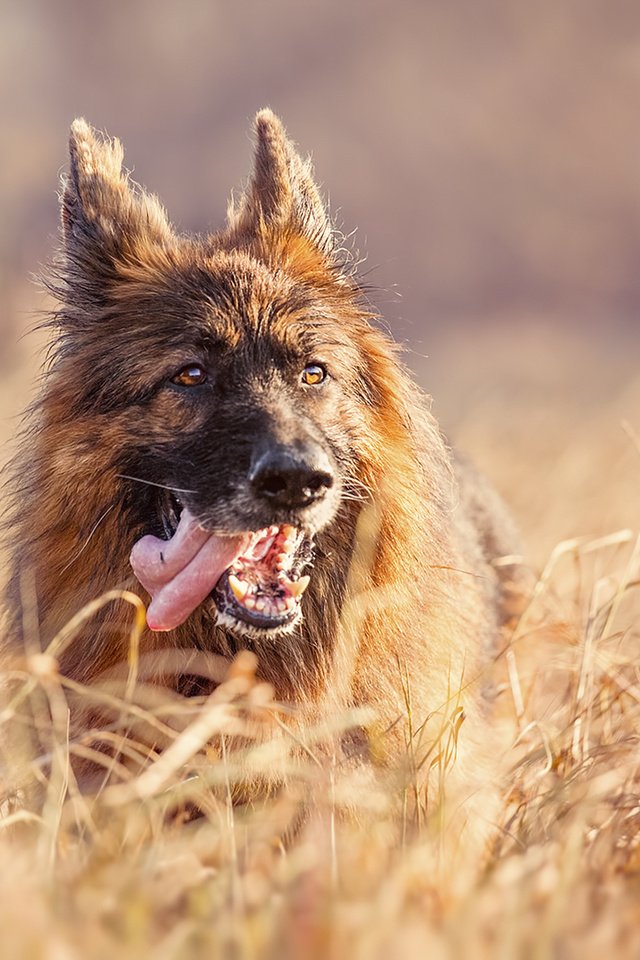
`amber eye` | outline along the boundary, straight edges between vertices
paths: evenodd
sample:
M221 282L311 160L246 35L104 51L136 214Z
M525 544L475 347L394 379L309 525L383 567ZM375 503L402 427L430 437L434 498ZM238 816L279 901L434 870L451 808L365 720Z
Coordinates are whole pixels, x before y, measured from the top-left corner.
M312 386L321 384L326 378L327 374L325 368L318 364L308 364L304 369L301 376L302 381L305 385Z
M196 363L192 363L185 366L171 378L171 382L176 385L188 387L202 385L207 379L207 372L203 367Z

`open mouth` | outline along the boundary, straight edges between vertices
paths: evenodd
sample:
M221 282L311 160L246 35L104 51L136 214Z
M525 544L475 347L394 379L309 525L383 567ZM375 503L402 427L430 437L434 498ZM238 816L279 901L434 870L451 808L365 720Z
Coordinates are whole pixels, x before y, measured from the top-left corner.
M272 526L253 534L249 546L220 577L211 595L220 613L258 628L269 629L291 625L299 618L301 598L310 581L309 575L303 575L303 571L312 559L312 547L310 538L295 527L286 524Z
M197 606L209 600L215 605L220 623L240 633L259 631L285 631L292 628L301 616L301 600L311 578L303 572L313 560L313 541L308 533L290 524L273 525L254 532L232 535L214 533L202 527L186 507L172 494L163 505L161 514L165 539L146 535L133 546L131 562L135 575L153 598L146 616L151 629L161 631L171 630L185 621Z

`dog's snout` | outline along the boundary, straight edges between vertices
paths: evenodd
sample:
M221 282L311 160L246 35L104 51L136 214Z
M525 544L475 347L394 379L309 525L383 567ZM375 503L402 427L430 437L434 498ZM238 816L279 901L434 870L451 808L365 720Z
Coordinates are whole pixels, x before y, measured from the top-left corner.
M330 464L325 456L319 454L301 453L284 448L277 448L262 455L250 472L250 480L253 491L259 497L278 507L295 508L306 506L323 498L327 492L333 485L334 479Z

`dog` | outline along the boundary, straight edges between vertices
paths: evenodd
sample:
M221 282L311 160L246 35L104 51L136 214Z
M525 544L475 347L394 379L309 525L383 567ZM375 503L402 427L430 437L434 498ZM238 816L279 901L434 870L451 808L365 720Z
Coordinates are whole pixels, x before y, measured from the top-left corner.
M456 730L450 776L458 795L490 817L479 782L493 779L496 746L488 691L515 570L508 560L519 551L514 526L497 496L471 466L449 449L423 395L409 375L362 291L354 261L315 184L310 163L299 155L276 115L265 109L256 115L254 171L239 201L230 205L226 227L204 239L175 232L161 204L123 173L123 148L77 119L70 130L70 170L62 191L62 256L47 280L59 304L51 320L50 357L40 396L29 416L27 439L13 467L13 505L8 522L12 573L5 601L8 618L5 657L25 646L25 582L31 585L43 649L82 606L118 587L137 592L148 608L140 650L152 657L166 649L212 653L228 662L247 648L257 657L258 676L271 684L279 701L297 707L304 718L350 706L374 707L387 762L400 756L418 727L426 756L444 729ZM117 599L103 604L58 656L60 673L89 686L127 660L133 608ZM186 670L174 680L175 689L189 692Z

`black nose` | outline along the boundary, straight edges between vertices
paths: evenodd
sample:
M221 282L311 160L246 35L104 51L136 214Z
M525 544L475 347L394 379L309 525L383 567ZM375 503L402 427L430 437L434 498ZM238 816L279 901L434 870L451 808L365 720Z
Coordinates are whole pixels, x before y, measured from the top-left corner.
M249 475L250 483L255 494L275 506L289 508L297 508L309 505L323 498L328 490L332 487L334 480L328 460L321 451L303 452L294 451L284 448L278 448L265 452L256 462Z

